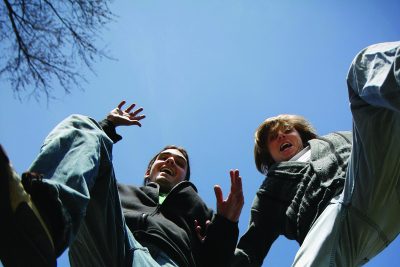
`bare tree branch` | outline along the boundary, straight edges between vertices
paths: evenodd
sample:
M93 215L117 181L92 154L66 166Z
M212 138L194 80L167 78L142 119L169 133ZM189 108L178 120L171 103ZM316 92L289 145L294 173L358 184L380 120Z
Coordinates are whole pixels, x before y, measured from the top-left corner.
M47 100L52 97L55 84L61 85L65 93L70 93L73 87L81 88L80 84L85 81L81 70L76 67L82 62L84 66L93 71L92 65L97 59L105 57L109 58L105 52L96 46L96 42L102 29L115 17L109 8L109 0L7 0L3 0L0 4L0 79L9 82L15 94L20 98L22 94L28 91L38 100L44 94Z

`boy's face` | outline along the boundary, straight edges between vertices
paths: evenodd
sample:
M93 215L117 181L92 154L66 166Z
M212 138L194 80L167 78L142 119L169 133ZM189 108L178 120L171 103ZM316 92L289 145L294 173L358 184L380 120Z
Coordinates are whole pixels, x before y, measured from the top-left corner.
M177 184L184 180L185 180L187 169L187 161L185 157L179 150L175 149L166 149L159 154L150 169L146 174L147 178L151 182L159 183L161 192L168 192Z
M303 149L303 145L301 137L297 130L293 127L288 127L284 128L277 129L274 133L269 134L267 141L267 146L273 160L277 163L290 160L294 156Z

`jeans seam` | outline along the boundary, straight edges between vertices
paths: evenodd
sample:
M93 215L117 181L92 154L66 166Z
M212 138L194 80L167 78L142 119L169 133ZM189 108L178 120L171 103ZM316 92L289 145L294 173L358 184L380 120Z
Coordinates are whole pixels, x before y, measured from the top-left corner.
M347 212L347 206L346 206L342 203L338 203L340 208L339 213L340 219L339 217L339 222L335 222L338 223L339 223L339 225L338 229L336 229L333 243L332 243L333 245L330 252L329 266L334 267L335 265L335 258L337 246L336 245L338 238L341 235L337 233L339 232L342 227L344 218ZM345 211L342 209L346 209Z

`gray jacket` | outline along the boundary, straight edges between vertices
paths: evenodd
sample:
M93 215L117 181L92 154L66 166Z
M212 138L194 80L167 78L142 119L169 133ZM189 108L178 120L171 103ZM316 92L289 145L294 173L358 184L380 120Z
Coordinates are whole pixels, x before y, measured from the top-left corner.
M273 243L279 235L283 235L290 239L296 240L300 244L302 243L312 225L328 204L331 199L342 192L352 145L351 138L351 132L336 132L309 141L311 152L310 162L288 161L275 164L268 170L267 176L258 190L251 209L251 216L248 231L241 237L235 253L234 266L260 266Z

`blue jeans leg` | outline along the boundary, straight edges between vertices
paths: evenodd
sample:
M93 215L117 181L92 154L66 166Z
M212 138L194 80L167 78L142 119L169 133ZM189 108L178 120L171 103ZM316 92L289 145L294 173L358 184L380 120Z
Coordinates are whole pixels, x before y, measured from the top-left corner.
M122 212L112 165L112 142L93 119L79 115L72 115L63 121L49 134L44 143L37 158L30 167L30 171L43 174L45 183L55 191L55 199L61 202L66 223L65 228L66 233L64 242L66 246L70 245L71 264L82 266L128 266L131 262L131 250L129 246L127 230Z
M128 232L132 254L132 267L138 266L143 267L178 267L178 265L166 254L162 251L158 249L152 248L152 254L150 254L148 248L143 246L137 241L129 230Z
M349 95L353 117L353 149L348 169L344 191L338 198L332 200L330 204L324 211L312 227L295 258L293 266L358 266L363 264L383 250L400 232L400 184L399 180L400 176L400 42L372 45L358 54L354 60L349 72L348 79Z

